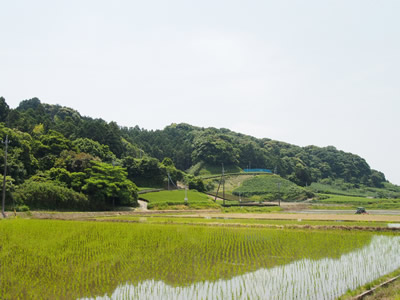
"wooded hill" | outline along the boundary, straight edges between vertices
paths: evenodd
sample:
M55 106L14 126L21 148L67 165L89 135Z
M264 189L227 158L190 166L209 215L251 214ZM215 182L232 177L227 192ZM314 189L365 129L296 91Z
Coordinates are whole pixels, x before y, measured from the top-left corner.
M3 141L7 134L12 142L9 148L8 174L14 185L9 187L10 192L14 188L14 198L22 203L28 204L35 196L39 185L48 186L48 199L43 198L43 203L30 203L34 206L50 208L57 207L105 208L114 205L135 204L137 196L135 184L142 186L163 186L166 182L168 173L174 182L184 180L198 190L205 189L202 181L192 175L220 172L222 162L226 169L238 172L247 167L271 169L281 176L301 186L308 186L313 182L331 183L342 182L352 186L383 187L387 182L383 173L371 169L365 160L357 155L341 151L332 146L322 148L314 146L301 147L265 138L259 139L225 129L195 127L188 124L172 124L161 130L148 130L137 127L121 127L116 123L83 116L76 110L58 105L51 105L43 103L37 98L22 101L16 109L10 109L4 98L0 98L0 137ZM71 196L66 199L59 199L56 189L67 189ZM4 166L3 160L0 160L0 169Z
M186 170L198 164L217 166L219 171L222 163L234 170L236 166L243 169L250 166L254 168L268 168L299 185L304 186L325 179L342 179L346 182L376 187L382 187L386 180L383 173L371 169L365 160L357 155L341 151L332 146L322 148L314 146L301 147L265 138L259 139L225 129L195 127L187 124L173 124L162 130L150 131L136 127L132 128L121 128L124 137L145 151L150 155L159 159L170 157L179 169Z

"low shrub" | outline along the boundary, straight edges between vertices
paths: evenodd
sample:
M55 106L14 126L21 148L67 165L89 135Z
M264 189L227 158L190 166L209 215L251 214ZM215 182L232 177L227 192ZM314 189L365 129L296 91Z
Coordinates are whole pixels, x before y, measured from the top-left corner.
M75 209L84 210L89 208L89 202L86 196L73 190L49 181L45 182L36 182L29 180L17 187L17 188L13 195L16 202L20 207L26 206L31 208L42 209Z

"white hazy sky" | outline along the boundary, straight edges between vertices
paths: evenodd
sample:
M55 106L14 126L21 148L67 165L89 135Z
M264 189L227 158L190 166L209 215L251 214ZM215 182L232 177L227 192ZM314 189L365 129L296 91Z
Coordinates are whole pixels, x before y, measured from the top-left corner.
M372 168L382 171L392 183L400 184L399 132L400 88L400 1L396 0L259 0L146 1L126 0L71 0L67 1L47 0L0 0L0 93L14 109L21 100L38 97L42 102L72 107L84 115L116 122L124 126L139 126L148 129L161 129L170 124L184 122L199 126L223 127L258 137L266 137L300 145L335 146L339 149L357 154L365 158Z

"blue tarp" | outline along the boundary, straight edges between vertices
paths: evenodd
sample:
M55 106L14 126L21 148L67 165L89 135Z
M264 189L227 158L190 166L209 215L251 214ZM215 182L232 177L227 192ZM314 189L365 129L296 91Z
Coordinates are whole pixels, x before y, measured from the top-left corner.
M268 169L244 169L244 172L261 172L268 173L272 173L272 171Z

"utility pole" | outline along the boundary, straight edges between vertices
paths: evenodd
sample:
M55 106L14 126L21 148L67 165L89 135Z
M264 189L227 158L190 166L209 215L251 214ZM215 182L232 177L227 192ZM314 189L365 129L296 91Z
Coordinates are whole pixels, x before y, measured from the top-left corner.
M214 202L216 202L220 188L223 178L223 174L221 174L221 178L219 182L219 183L215 197Z
M241 204L241 193L239 190L239 201ZM238 183L238 189L240 187L240 183Z
M2 141L3 144L5 144L5 148L4 165L3 183L2 196L2 212L3 218L6 218L5 211L5 201L6 187L6 183L7 165L7 155L8 145L10 142L8 139L8 135L6 135L6 137L5 141Z
M223 185L223 206L225 206L225 185L224 170L224 166L222 162L222 179L223 183L222 181Z
M187 195L188 185L186 185L185 188L185 196L184 201L186 206L188 203L188 196Z
M170 176L168 171L167 173L168 179L167 183L168 181L168 192L170 189Z
M225 187L224 170L224 166L222 162L222 171L221 178L219 182L219 183L215 197L214 202L216 202L220 188L220 187L222 183L223 189L223 206L225 206Z
M280 207L281 197L280 189L281 187L281 182L278 182L277 186L278 184L278 193L279 197L278 195L279 199L279 205Z

